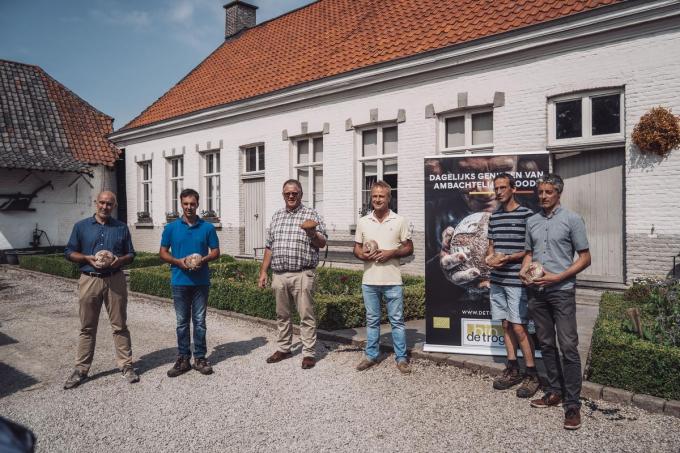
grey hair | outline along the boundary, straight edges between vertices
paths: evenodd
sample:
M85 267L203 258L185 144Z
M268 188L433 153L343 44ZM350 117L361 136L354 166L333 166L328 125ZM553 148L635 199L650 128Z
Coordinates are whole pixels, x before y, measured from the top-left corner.
M562 194L564 187L564 182L562 178L558 174L550 173L541 177L537 179L537 184L550 184L554 186L558 193Z

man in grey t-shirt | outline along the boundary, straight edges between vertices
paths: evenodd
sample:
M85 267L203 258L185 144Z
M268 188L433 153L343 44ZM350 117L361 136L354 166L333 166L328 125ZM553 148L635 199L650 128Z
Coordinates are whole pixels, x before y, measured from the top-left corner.
M536 331L547 373L548 383L542 398L531 401L531 406L539 408L563 405L565 412L564 429L578 429L581 425L580 413L581 369L576 321L575 290L576 275L590 265L591 259L584 221L579 215L561 206L560 199L564 186L562 178L555 174L548 174L538 180L538 194L541 211L527 219L525 253L520 274L521 280L528 286L529 314L536 324ZM536 278L531 275L532 262L541 263L544 275ZM561 362L557 350L556 331L562 358Z

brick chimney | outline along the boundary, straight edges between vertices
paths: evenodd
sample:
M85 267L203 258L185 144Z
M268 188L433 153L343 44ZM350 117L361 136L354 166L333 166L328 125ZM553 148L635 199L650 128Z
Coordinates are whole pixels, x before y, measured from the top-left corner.
M255 26L256 22L256 14L257 6L249 4L240 0L233 0L223 6L225 10L225 39L228 39L245 29Z

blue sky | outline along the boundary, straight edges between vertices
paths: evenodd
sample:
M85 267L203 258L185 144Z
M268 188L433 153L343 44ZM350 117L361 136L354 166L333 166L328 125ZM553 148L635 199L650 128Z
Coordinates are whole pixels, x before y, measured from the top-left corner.
M120 128L146 108L197 65L224 40L224 6L229 0L0 0L0 59L9 60L38 65L60 82L101 111L115 118L114 129ZM247 2L258 6L257 21L262 22L309 3L314 0L251 0Z

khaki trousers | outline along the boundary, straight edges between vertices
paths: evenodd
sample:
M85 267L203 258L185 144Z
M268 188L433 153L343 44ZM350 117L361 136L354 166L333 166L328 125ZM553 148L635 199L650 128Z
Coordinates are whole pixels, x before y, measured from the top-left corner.
M300 335L303 348L303 357L315 357L316 323L313 304L313 296L315 276L315 270L306 270L298 272L273 273L272 287L276 300L276 305L278 336L277 345L279 350L283 352L290 352L293 332L291 314L291 303L295 302L300 318Z
M79 280L79 313L81 325L75 367L82 373L87 373L93 360L99 319L101 308L103 302L106 308L112 330L114 343L117 366L121 369L132 365L131 341L126 322L127 294L127 287L124 273L120 271L110 276L101 278L82 275Z

